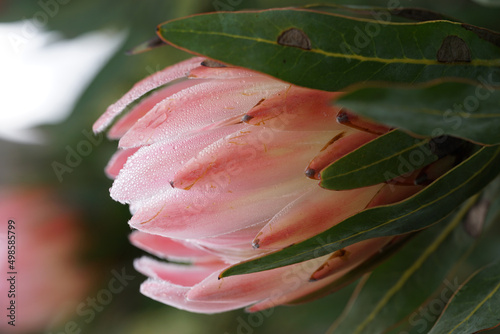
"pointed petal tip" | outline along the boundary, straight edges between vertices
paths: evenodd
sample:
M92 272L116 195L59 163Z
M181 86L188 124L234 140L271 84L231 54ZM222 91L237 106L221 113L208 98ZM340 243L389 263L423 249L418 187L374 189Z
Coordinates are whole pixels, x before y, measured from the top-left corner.
M310 178L311 179L319 179L319 174L316 170L311 168L307 168L305 172L306 177Z
M338 113L336 117L337 123L362 131L375 134L381 134L385 133L391 129L384 125L371 122L345 110L346 109L341 109Z
M96 135L101 132L101 131L97 125L95 122L92 127L92 132L93 130L94 135Z
M271 305L266 305L259 302L258 303L244 308L244 312L249 314L263 311L263 310L275 307L278 306L271 303Z
M163 85L178 79L185 77L188 72L194 68L198 67L203 58L199 57L193 57L164 69L149 76L135 84L125 95L113 104L109 106L105 112L94 124L94 131L101 132L112 123L117 116L123 112L126 107L143 96L147 93Z
M280 304L277 304L271 301L267 300L267 301L258 302L243 309L244 312L249 314L253 313L262 312L262 311L277 307Z
M345 249L340 249L331 254L327 261L325 262L313 272L309 280L311 282L320 280L337 272L344 267L341 265L335 265L334 262L340 259L342 264L346 265L347 261L349 260L350 252Z
M336 117L337 122L341 124L345 124L350 123L349 118L349 116L342 108L338 113Z
M210 59L205 59L205 60L201 62L201 65L206 67L215 68L223 68L228 66L220 62Z
M247 123L255 117L247 114L245 115L241 118L241 122Z
M258 249L260 246L260 241L261 243L260 236L262 235L262 231L260 231L255 237L252 242L252 245L253 249Z
M171 180L173 181L169 181L171 188L182 190L189 190L194 186L196 182L192 182L188 183L189 182L183 182L183 180Z
M93 124L92 129L93 133L96 134L100 133L104 131L107 125L103 125L103 121L99 119Z

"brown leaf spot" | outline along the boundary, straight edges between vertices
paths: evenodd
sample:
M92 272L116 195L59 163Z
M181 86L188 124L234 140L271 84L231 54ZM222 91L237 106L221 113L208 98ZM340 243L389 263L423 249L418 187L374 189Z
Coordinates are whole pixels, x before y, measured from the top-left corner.
M281 45L300 48L306 50L311 50L311 42L307 35L301 30L296 28L290 28L290 29L283 31L277 39L277 43Z
M454 35L450 35L443 40L442 44L437 53L437 60L444 63L465 62L471 62L471 55L470 50L465 41L459 37Z

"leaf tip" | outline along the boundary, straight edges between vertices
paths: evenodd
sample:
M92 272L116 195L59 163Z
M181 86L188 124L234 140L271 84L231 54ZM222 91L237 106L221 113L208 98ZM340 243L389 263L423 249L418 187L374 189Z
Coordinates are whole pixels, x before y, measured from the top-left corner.
M166 44L160 37L156 36L155 37L136 46L130 49L125 52L127 55L134 55L146 52L159 47L166 45Z

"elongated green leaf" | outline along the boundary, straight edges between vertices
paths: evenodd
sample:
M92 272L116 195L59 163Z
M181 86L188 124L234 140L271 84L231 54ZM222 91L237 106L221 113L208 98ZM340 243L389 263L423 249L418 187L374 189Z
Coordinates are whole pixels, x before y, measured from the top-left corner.
M366 239L384 236L402 234L422 229L435 223L447 216L451 211L464 201L487 185L494 177L500 173L500 146L483 147L466 160L435 181L420 192L406 200L392 205L377 207L362 211L312 238L260 258L241 263L229 268L220 275L223 277L261 271L289 265L328 254L347 246Z
M323 11L323 12L328 11L339 14L345 14L349 16L355 16L352 14L363 15L358 17L387 21L396 21L395 18L399 17L407 20L416 21L430 21L441 20L458 21L457 19L437 12L422 8L415 8L405 7L391 8L371 6L335 4L313 4L304 6L301 8Z
M328 189L341 190L357 188L385 182L390 180L396 177L423 167L437 160L438 156L432 152L431 139L417 139L398 130L394 130L364 145L333 163L321 172L321 186Z
M500 68L493 68L500 65L500 38L495 34L486 30L451 21L434 21L419 23L395 23L383 21L357 19L309 10L277 9L262 11L209 13L165 22L158 27L158 35L171 45L227 63L253 69L301 86L331 91L336 91L356 83L372 81L380 81L404 83L417 83L445 77L467 78L474 80L485 78L495 84L500 85Z
M496 198L489 208L486 220L484 224L485 230L483 234L473 242L471 246L450 273L447 278L443 287L438 290L434 298L429 298L426 303L417 307L406 320L401 322L399 326L383 333L386 334L416 334L427 333L434 324L444 309L448 299L451 297L450 290L457 290L465 279L474 272L498 260L498 254L500 254L500 244L498 241L500 234L500 226L497 219L500 206L500 198L498 198L498 187L500 179L498 177L495 181L491 182L483 192L479 201L474 205L473 210L476 205L480 205L486 201ZM455 243L444 248L444 252L452 252L456 249L460 253L464 243L470 244L470 238L466 237L465 229L459 228L452 233L461 232L459 236L451 236ZM449 260L445 257L438 256L437 261L444 264ZM439 270L441 266L436 264L430 271ZM419 289L426 288L427 284L419 286ZM386 270L391 270L393 266L387 266ZM428 282L427 279L420 279L421 282ZM426 232L418 233L419 236Z
M465 233L460 224L468 209L474 204L474 200L469 200L454 216L447 219L447 223L437 225L419 234L390 259L375 269L364 283L360 291L356 296L352 305L331 329L331 333L342 334L372 334L383 333L387 329L406 318L432 295L443 282L451 269L474 243L474 239ZM447 281L447 285L439 296L439 304L442 308L459 286L458 282L451 283ZM423 320L417 312L411 317L411 321L422 333L430 328L429 319Z
M486 82L482 85L460 82L445 82L415 89L374 87L364 88L347 94L338 99L339 104L359 114L385 124L406 129L416 134L427 136L446 134L467 139L484 144L500 144L500 90L494 88Z
M456 293L440 318L432 329L428 334L441 334L445 333L450 334L468 334L498 326L500 323L500 262L487 267L473 275L469 281Z

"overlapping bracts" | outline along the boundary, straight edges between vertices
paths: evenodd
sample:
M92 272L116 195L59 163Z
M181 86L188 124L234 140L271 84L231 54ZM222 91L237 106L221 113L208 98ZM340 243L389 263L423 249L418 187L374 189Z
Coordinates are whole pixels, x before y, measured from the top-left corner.
M96 133L110 126L116 116L127 111L108 131L110 138L119 139L119 149L106 168L107 175L115 179L110 194L115 200L129 204L133 215L129 223L135 230L130 237L133 244L169 262L146 257L136 260L135 267L149 279L140 288L145 295L167 304L194 312L215 313L243 307L255 311L290 302L326 287L369 258L390 242L392 238L381 238L364 241L328 255L301 263L263 272L218 279L219 273L229 265L274 251L314 236L367 207L395 202L407 197L420 188L391 186L390 192L382 184L364 188L342 191L325 190L318 186L319 173L332 162L388 130L382 126L364 122L361 130L337 122L337 116L346 114L332 103L340 94L298 87L249 70L206 62L201 58L192 58L157 73L136 84L127 94L109 108L93 126Z

